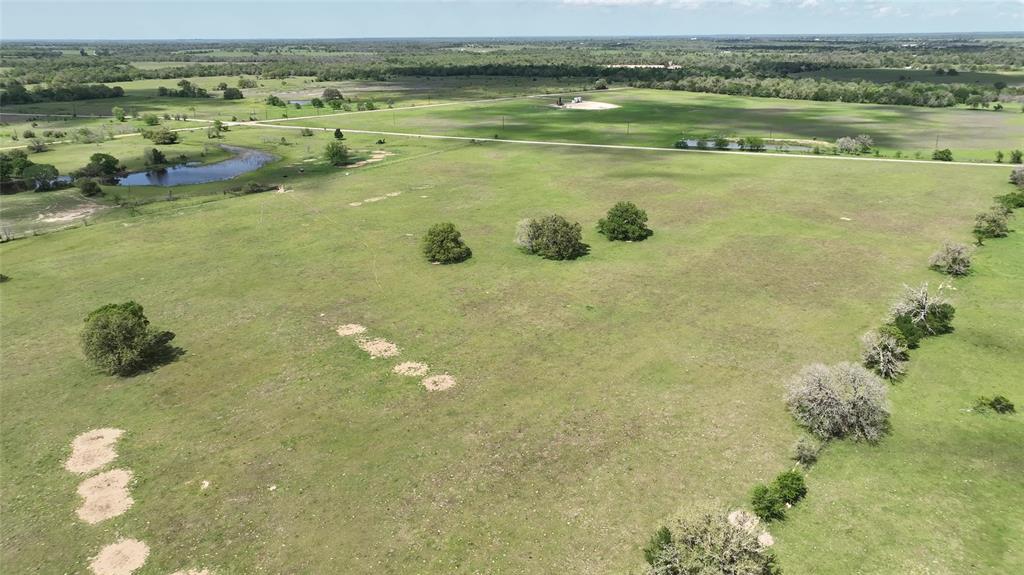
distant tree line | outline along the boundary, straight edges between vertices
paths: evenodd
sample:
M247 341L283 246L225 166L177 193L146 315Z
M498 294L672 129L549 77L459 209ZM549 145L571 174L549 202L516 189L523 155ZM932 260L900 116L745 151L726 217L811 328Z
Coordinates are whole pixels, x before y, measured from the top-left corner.
M6 90L0 93L0 105L22 104L29 103L59 101L70 101L120 97L124 95L124 90L118 86L111 87L103 84L69 84L46 86L35 86L30 90L18 82L12 81L6 85Z

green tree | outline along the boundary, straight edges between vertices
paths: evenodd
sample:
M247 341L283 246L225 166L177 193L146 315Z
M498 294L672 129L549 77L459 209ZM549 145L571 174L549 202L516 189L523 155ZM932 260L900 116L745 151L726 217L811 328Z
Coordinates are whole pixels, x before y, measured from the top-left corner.
M597 226L599 232L612 241L641 241L652 235L653 231L646 226L648 218L646 212L631 202L619 202L609 210L607 217L599 220Z
M74 184L85 197L95 197L103 194L103 190L96 181L90 178L79 178L75 180Z
M343 140L344 136L343 132L339 129L335 129L334 134L334 138L337 140Z
M348 148L338 140L327 143L324 153L325 159L334 166L339 166L349 163L349 159L350 157Z
M126 121L126 112L122 107L116 106L112 108L112 114L118 121L122 122Z
M422 245L424 254L429 261L447 264L462 262L471 257L472 253L470 249L461 238L461 234L452 223L445 222L433 225L424 237Z
M148 367L170 355L169 342L176 336L172 332L156 330L150 327L149 322L143 312L143 307L132 300L121 304L108 304L93 311L85 319L85 326L80 338L86 358L97 367L108 374L126 376L134 374Z
M313 98L310 103L315 109L319 110L323 108L324 106L324 101L319 98Z
M160 122L159 117L154 114L147 113L142 116L142 120L145 125L150 126L157 126Z
M28 182L32 182L33 188L37 191L46 191L51 189L59 176L59 172L53 165L45 164L33 164L23 170L22 175L23 179Z
M144 157L145 165L149 167L165 165L167 161L165 154L157 148L148 148L144 150Z
M526 226L526 238L522 244L529 252L550 260L570 260L575 259L588 253L590 247L582 241L582 231L579 223L571 223L562 216L555 214L535 220L529 220Z
M225 100L236 100L244 98L244 94L238 88L228 87L223 92L221 97Z

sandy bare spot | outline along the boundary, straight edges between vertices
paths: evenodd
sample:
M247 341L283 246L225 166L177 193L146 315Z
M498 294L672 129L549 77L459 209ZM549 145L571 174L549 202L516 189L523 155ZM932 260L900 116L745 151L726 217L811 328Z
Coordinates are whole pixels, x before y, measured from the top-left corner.
M402 192L398 191L399 192L391 192L386 194L387 197L395 197L400 196Z
M77 513L80 519L89 524L94 524L104 520L121 515L133 505L133 499L129 496L128 485L132 477L131 471L120 469L110 470L84 480L78 487L77 492L84 500L83 504L78 508Z
M371 203L380 201L386 199L386 196L377 196L373 197L364 199L364 203Z
M563 109L586 110L602 110L619 108L620 106L613 104L600 102L586 101L576 103L568 102L561 106L554 104L550 106Z
M363 333L367 330L364 326L357 324L346 324L338 327L336 331L339 336L345 337L359 334Z
M382 338L377 338L373 339L360 339L358 342L359 347L365 351L373 358L382 358L391 357L399 355L400 351L397 345Z
M205 491L206 490L210 487L210 481L206 480L203 480L201 484L200 489Z
M758 540L759 544L763 547L769 547L774 545L774 539L772 535L767 532L763 532L758 536Z
M90 568L95 575L130 575L144 565L149 553L149 548L144 542L133 539L122 539L115 543L105 546L93 560L90 564Z
M170 575L212 575L211 571L204 569L200 570L192 569L177 571Z
M389 156L393 155L393 153L382 150L377 150L372 152L370 158L350 164L346 167L356 168L364 166L372 163L379 162Z
M729 513L728 518L729 523L736 527L740 527L747 531L752 533L759 529L760 521L758 517L746 510L738 509Z
M103 206L96 204L90 204L62 211L41 213L37 216L37 220L46 223L63 223L70 222L87 217L103 209Z
M357 207L362 205L362 202L358 201L354 201L356 202L350 202L348 205L352 207Z
M455 386L456 382L454 378L446 373L442 375L437 375L425 378L422 381L425 388L429 391L443 391Z
M403 362L393 367L392 372L399 375L414 377L418 377L426 375L429 371L429 367L427 364L418 362Z
M125 431L119 429L109 428L102 428L89 431L79 435L72 441L72 452L64 467L69 471L75 473L87 473L98 469L114 460L117 455L113 445Z

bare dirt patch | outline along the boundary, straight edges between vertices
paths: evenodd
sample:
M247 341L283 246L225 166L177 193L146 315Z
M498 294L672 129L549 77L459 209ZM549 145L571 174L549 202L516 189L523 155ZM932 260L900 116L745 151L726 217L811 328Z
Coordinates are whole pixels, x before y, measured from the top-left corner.
M37 216L37 221L44 223L64 223L71 222L88 217L104 208L104 206L97 204L88 204L71 209L55 212L48 212L42 213Z
M597 110L603 110L619 108L621 106L609 103L588 101L585 101L576 103L568 102L560 106L553 104L550 106L561 109L584 110L588 110L592 111Z
M211 571L204 569L200 570L192 569L187 570L177 571L170 575L212 575Z
M358 168L373 163L379 162L385 159L386 157L395 155L391 152L380 150L373 151L368 159L359 161L345 166L348 168Z
M359 347L369 354L373 358L380 358L393 357L399 355L400 351L397 345L382 338L377 338L373 339L360 339L358 342Z
M98 474L85 480L79 485L77 492L84 500L83 504L78 508L77 513L80 519L89 524L94 524L109 518L119 516L132 506L134 500L129 496L128 485L133 475L129 470L117 469Z
M133 539L122 539L115 543L105 546L93 560L90 564L90 568L95 575L130 575L144 565L149 553L149 548L144 542Z
M455 386L456 382L453 377L447 374L428 377L423 379L422 383L428 391L443 391Z
M111 428L103 428L89 431L79 435L72 442L72 454L65 463L65 468L69 471L75 473L87 473L98 469L114 460L117 455L113 445L124 432L123 430Z
M429 371L429 367L427 364L418 362L403 362L393 367L392 372L399 375L414 377L418 377L426 375Z
M336 331L339 336L345 337L359 334L363 333L367 330L364 326L357 324L346 324L338 327Z

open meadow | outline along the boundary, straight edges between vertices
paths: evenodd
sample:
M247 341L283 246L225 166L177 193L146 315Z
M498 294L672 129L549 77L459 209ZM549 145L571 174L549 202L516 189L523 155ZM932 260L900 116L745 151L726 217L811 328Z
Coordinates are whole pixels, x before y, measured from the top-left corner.
M314 159L330 133L304 138L293 131L235 127L224 142L265 148L282 159L246 177L281 182L285 190L215 201L223 183L172 189L184 199L145 204L129 215L121 208L85 227L2 244L3 354L4 563L11 572L79 572L99 547L119 533L146 540L152 550L142 574L202 566L220 573L541 572L620 572L638 569L648 533L682 508L708 500L742 506L751 486L790 466L788 448L799 434L781 400L785 381L805 363L856 358L859 334L877 324L903 283L941 280L925 266L927 257L944 238L966 240L974 214L1006 190L1005 171L971 166L856 162L747 156L553 148L388 137L384 160L358 168L332 168ZM1020 361L1006 353L1023 342L1021 305L1010 300L1022 280L1017 237L984 250L977 277L958 283L964 321L953 335L923 345L907 379L894 389L895 438L875 448L837 443L808 477L811 496L785 523L772 527L786 573L888 573L897 554L911 573L925 559L935 573L1002 573L1019 558L1021 520L1007 512L996 526L981 519L994 509L1020 503L1021 460L995 446L1024 440L1019 422L962 413L978 393L958 375L986 352L999 360L985 364L1000 393L1021 396ZM127 380L101 375L83 361L77 339L84 315L101 304L129 299L142 303L154 325L174 331L185 354L172 363ZM135 473L132 511L93 527L73 521L76 478L61 469L72 437L99 426L124 429L117 462ZM517 220L552 212L582 223L590 254L569 263L525 256L512 242ZM594 231L595 222L618 200L632 200L649 212L654 236L640 243L608 242ZM430 266L418 246L425 229L437 221L455 221L474 254L457 266ZM371 359L335 328L354 322L400 346L398 359ZM390 373L397 360L421 361L458 382L445 392L428 392L414 379ZM877 521L879 484L909 504ZM938 493L916 475L943 464L944 480L958 488ZM940 440L968 433L976 440L945 451ZM363 155L377 148L369 136L348 137ZM908 541L918 541L919 557L899 553ZM612 94L623 105L647 94ZM937 537L919 532L924 515ZM946 546L964 550L932 559ZM869 545L876 560L859 564ZM272 144L282 134L294 143Z

